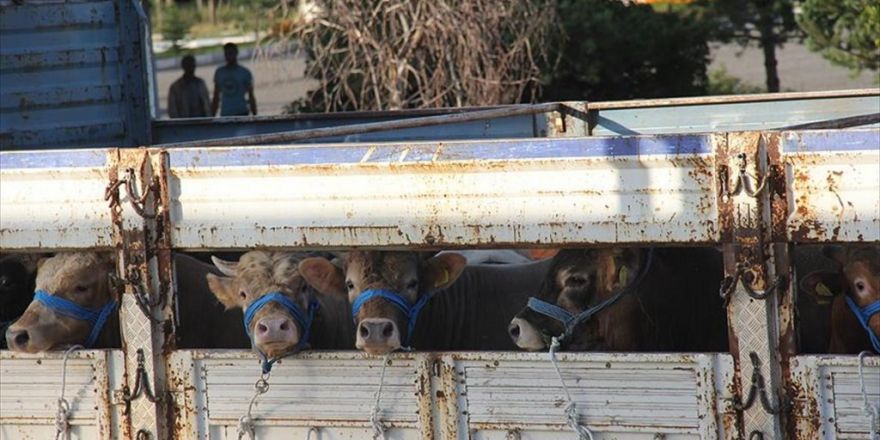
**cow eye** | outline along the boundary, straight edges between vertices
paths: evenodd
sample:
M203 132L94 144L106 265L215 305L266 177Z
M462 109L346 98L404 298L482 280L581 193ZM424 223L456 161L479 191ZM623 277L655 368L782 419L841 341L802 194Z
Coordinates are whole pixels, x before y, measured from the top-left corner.
M11 285L11 281L8 278L4 277L2 278L0 278L0 287L7 287Z
M866 286L864 282L862 281L857 281L855 284L856 290L860 292L862 292L865 290Z
M412 290L417 289L419 284L418 280L412 280L407 284L406 288Z
M568 284L576 286L583 286L587 281L585 277L577 275L568 278L567 283Z
M346 286L349 291L354 290L354 283L349 280L347 281L346 282Z
M246 292L242 290L242 291L239 292L239 295L241 299L246 299L247 297L247 296Z
M75 287L75 291L79 293L83 293L87 291L88 289L88 287L83 285L78 285L76 286Z

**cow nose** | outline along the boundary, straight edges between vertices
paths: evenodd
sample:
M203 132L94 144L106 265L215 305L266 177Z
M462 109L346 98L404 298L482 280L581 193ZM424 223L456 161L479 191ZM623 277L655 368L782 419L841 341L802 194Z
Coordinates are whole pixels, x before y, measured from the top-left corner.
M370 318L362 320L358 325L357 334L356 347L375 355L384 354L400 348L401 344L401 339L397 327L392 320L381 318Z
M18 351L24 351L27 347L30 340L30 336L27 330L20 330L12 331L11 328L8 332L7 337L8 346Z
M363 322L360 324L359 331L362 338L367 339L380 340L378 341L387 340L393 334L394 328L393 324L389 321L383 322Z
M508 330L509 334L515 343L517 341L519 337L521 332L519 323L513 322L509 325Z
M265 318L258 321L255 327L255 344L274 342L292 341L294 334L293 323L288 317L282 318Z

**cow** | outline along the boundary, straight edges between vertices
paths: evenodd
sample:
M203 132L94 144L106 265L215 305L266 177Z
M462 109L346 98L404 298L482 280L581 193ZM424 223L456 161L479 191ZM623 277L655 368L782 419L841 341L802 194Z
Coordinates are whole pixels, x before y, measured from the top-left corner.
M800 282L801 291L818 299L829 298L831 302L830 315L830 340L827 352L837 354L854 354L863 351L874 351L880 354L880 246L862 246L850 247L828 246L822 249L824 255L836 263L837 267L835 271L815 271L802 278Z
M23 314L33 297L34 292L35 264L31 265L27 261L15 256L5 256L0 261L0 335L4 335L8 327ZM4 336L0 341L0 349L7 348L6 340Z
M392 251L352 251L341 257L340 267L323 258L308 258L299 263L299 271L309 284L323 294L343 298L353 308L350 317L356 324L355 347L371 355L381 355L403 348L414 348L422 350L506 350L515 348L506 333L506 325L532 291L538 288L549 266L549 261L523 264L467 266L465 257L449 252L429 257L416 252Z
M211 258L224 276L207 274L206 279L211 291L226 308L246 310L244 331L239 323L235 327L240 334L249 336L248 341L266 362L277 359L305 348L338 349L353 347L353 328L347 314L347 303L341 297L320 295L303 279L298 270L299 262L308 254L258 251L251 251L242 255L237 263Z
M12 350L31 353L57 349L74 345L82 345L92 348L119 348L121 344L118 315L118 295L113 288L110 278L115 271L113 254L92 252L65 252L37 262L36 294L21 317L5 331L5 339ZM178 348L245 348L249 346L247 338L229 329L241 322L241 314L226 313L219 307L208 289L205 274L210 272L221 273L210 266L184 254L174 254L174 261L179 315Z
M721 254L713 249L691 248L592 248L588 249L565 249L553 257L551 266L537 296L511 320L508 330L511 338L519 348L531 351L546 350L551 344L552 338L556 337L562 349L576 351L726 351L727 332L726 315L717 289L724 275Z

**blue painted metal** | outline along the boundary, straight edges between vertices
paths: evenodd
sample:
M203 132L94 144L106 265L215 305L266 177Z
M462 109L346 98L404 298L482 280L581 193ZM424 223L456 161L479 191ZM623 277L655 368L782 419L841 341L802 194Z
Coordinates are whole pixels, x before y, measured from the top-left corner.
M790 132L785 135L782 146L783 152L791 153L804 152L856 151L861 150L880 150L880 129L870 129L868 130L842 131L838 130L809 131L805 132Z
M133 146L149 143L149 115L147 107L143 46L144 25L137 16L133 1L90 1L38 3L31 2L7 3L0 7L0 83L0 149L44 148L61 147Z
M168 152L171 167L205 167L340 164L396 162L400 163L530 159L607 157L668 154L703 154L712 152L710 135L656 135L654 136L569 138L553 138L483 141L464 141L445 143L368 144L344 145L219 148L215 147L173 149Z
M106 166L108 151L100 149L81 149L83 150L21 151L10 151L0 153L0 170L5 171L16 169L63 168L102 168Z

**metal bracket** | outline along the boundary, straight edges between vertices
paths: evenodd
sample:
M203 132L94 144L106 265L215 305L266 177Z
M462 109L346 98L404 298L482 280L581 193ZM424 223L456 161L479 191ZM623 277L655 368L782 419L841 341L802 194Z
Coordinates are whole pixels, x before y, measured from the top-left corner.
M722 182L722 195L729 198L738 194L744 192L749 196L755 198L766 187L767 177L766 173L759 178L751 176L747 173L748 157L744 152L737 155L738 165L738 173L734 183L732 184L729 182L727 169L725 166L725 171ZM760 182L755 186L751 183L756 180Z
M160 185L158 176L154 176L151 183L145 187L142 194L137 195L138 191L136 187L137 178L134 168L130 167L126 169L126 176L121 179L112 176L104 195L105 200L109 202L109 207L113 210L119 213L121 209L121 203L119 197L119 188L124 187L128 198L129 204L140 217L146 219L153 219L157 217L160 212L147 213L145 206L147 200L151 194L158 194Z

